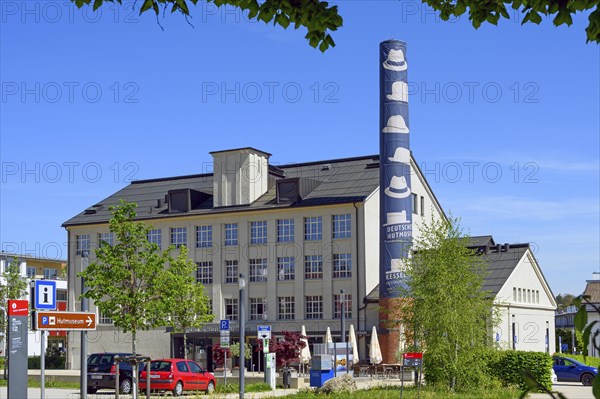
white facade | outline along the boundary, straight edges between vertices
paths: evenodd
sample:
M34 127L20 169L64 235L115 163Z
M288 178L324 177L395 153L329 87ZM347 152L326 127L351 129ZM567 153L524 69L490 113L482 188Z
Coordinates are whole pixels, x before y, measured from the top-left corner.
M556 351L555 342L555 323L554 316L556 308L554 297L542 274L540 268L529 248L518 262L515 268L498 293L494 301L499 314L499 323L494 335L494 339L500 348L530 351L547 352L551 354ZM517 340L513 339L513 330Z

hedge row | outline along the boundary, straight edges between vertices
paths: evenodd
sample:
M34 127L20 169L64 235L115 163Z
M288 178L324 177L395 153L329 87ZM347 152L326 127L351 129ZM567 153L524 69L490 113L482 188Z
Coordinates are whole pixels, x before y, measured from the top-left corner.
M515 386L521 389L527 389L528 385L524 377L524 372L529 371L538 383L550 390L552 387L551 375L552 361L552 356L542 352L531 352L506 350L508 351L489 351L488 371L490 375L498 379L506 386Z

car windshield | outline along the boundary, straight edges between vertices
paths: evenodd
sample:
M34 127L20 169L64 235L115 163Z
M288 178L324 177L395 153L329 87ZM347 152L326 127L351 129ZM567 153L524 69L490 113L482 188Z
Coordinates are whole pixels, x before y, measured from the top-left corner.
M170 372L171 370L171 362L165 361L152 361L151 364L151 371L163 371Z

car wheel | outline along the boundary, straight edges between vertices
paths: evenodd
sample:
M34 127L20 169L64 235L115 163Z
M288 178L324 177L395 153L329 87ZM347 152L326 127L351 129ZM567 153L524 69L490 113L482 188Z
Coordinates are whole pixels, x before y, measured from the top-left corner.
M591 386L593 382L594 378L594 377L592 374L588 373L584 374L583 374L581 378L581 381L584 386Z
M88 387L87 389L87 393L90 394L95 394L97 391L97 389Z
M206 394L212 394L214 392L215 386L214 382L212 381L211 380L208 384L207 391L206 389Z
M131 394L132 392L132 384L130 379L125 379L121 381L120 386L120 390L119 390L121 394Z
M173 389L173 395L176 396L181 396L183 392L183 385L181 381L178 381Z

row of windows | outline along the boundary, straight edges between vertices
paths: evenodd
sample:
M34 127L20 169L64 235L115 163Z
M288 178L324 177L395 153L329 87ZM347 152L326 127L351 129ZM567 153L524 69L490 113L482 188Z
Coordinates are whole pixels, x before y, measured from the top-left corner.
M54 268L45 268L44 267L43 272L44 279L56 279L58 276L58 270ZM27 277L32 278L36 277L37 273L37 268L34 266L27 266Z
M419 210L420 212L420 216L425 216L425 200L424 196L420 196L420 200L419 202L419 197L418 195L413 193L412 195L413 203L413 214L419 214Z
M332 263L333 278L352 278L352 265L351 254L347 253L341 254L333 254L333 265ZM322 255L309 255L304 257L304 280L323 279L323 262ZM267 258L249 259L249 282L267 282ZM295 257L277 257L277 279L280 281L295 279ZM213 284L214 273L212 260L211 261L197 262L197 281L203 284ZM225 283L237 283L239 273L237 260L225 260Z
M332 239L351 238L351 214L346 214L332 215ZM322 216L304 218L304 241L322 240ZM277 242L293 242L295 233L294 224L294 219L277 219ZM252 221L250 225L250 244L267 244L267 221ZM213 242L212 225L204 225L195 227L195 246L199 248L211 247ZM187 245L187 227L175 227L170 229L170 243L178 248L183 245ZM229 223L224 225L225 239L223 243L227 246L238 245L238 223ZM82 255L84 251L88 251L92 248L90 234L76 235L76 250L78 255ZM148 241L161 247L161 229L153 229L148 232ZM113 233L99 233L97 242L105 242L112 246L114 242Z
M315 320L316 319L323 319L323 296L319 295L313 295L309 296L305 296L305 319ZM277 297L277 320L295 320L295 297L291 296ZM341 318L342 308L342 303L344 307L344 314L346 318L352 318L352 294L345 294L343 299L340 293L333 296L333 318ZM249 320L267 320L267 302L266 298L249 298L249 306L250 310L249 315ZM237 321L239 317L239 305L238 298L224 298L225 314L225 318L232 321ZM98 324L113 324L113 320L99 311ZM209 311L213 313L213 305L212 300L209 300Z
M291 296L277 297L277 320L295 320L295 297ZM305 297L305 319L323 319L323 296L317 295ZM343 302L345 318L352 318L352 294L345 294L342 302L341 294L333 295L333 318L341 318L342 304ZM249 298L250 309L249 320L266 320L266 315L267 309L266 302L266 298ZM238 320L239 304L237 298L225 298L225 318L234 321Z
M539 290L535 290L522 288L513 287L513 302L528 303L532 303L539 304L540 297L539 296Z

